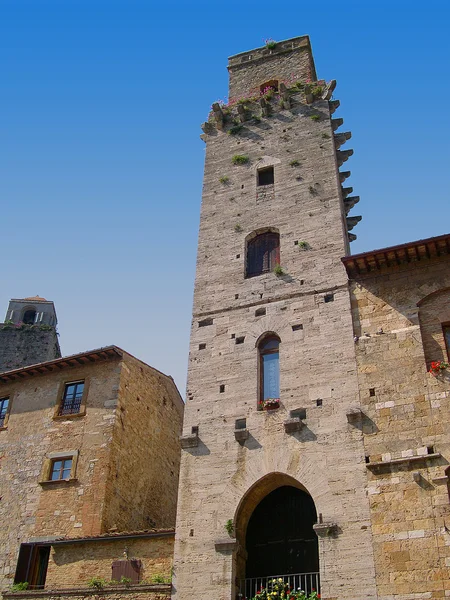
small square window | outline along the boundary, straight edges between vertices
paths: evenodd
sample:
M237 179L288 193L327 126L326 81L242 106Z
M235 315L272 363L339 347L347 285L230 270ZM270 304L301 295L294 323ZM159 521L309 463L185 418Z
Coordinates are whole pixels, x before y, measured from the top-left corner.
M64 458L59 459L57 458L52 460L51 464L50 475L49 480L53 481L64 480L68 480L70 477L72 468L73 460L72 458Z
M257 175L257 185L260 186L269 185L274 184L274 168L272 167L262 169L258 170Z
M4 427L6 423L6 418L8 413L9 401L9 397L5 397L5 398L0 399L0 427Z
M84 390L84 381L80 381L76 382L65 383L64 391L59 410L58 415L62 416L63 415L78 414L80 411Z

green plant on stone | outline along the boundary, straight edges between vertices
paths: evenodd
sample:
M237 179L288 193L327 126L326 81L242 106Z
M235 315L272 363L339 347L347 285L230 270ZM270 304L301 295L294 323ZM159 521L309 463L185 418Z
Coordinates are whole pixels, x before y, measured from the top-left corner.
M276 276L280 276L285 275L285 271L284 270L281 266L280 264L276 264L273 270L273 272Z
M314 121L319 121L320 119L320 115L316 114L312 114L314 115L310 115L310 119Z
M295 159L291 161L290 160L289 165L292 167L296 167L300 166L300 162L297 160Z
M104 578L96 577L92 577L87 583L88 587L96 589L103 589L108 583Z
M236 225L235 223L234 230L237 234L238 233L242 232L243 230L242 226L238 223Z
M251 117L255 123L259 123L261 122L261 118L258 115L252 114Z
M226 522L224 527L227 532L230 536L230 537L233 535L234 531L234 524L232 519L228 519Z
M319 85L318 85L311 87L311 92L313 95L314 96L318 96L322 94L323 92L323 87Z
M322 138L325 139L329 139L332 137L327 133L322 133Z
M13 592L15 592L27 590L29 583L27 582L19 582L11 585L10 591Z
M310 249L310 246L308 242L304 241L299 241L298 243L298 247L304 250L306 250Z
M162 584L166 584L171 583L171 577L169 576L165 576L161 574L154 574L156 575L152 576L151 581L153 583Z
M236 165L243 165L248 163L249 161L249 157L246 155L233 155L232 159L231 159L233 164Z
M132 583L132 579L124 576L122 576L120 580L120 583L126 585L127 587Z
M275 49L277 45L277 42L271 38L269 38L264 40L266 48L270 50Z
M225 175L219 178L219 182L222 184L226 184L229 183L229 177Z
M237 135L243 128L244 127L240 124L236 124L229 129L228 132L229 135Z

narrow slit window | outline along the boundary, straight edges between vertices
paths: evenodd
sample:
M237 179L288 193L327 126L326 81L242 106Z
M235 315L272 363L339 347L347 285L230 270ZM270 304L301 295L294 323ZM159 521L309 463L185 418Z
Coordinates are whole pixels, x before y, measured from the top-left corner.
M260 404L264 406L264 403L268 400L279 400L280 396L279 354L279 347L280 341L277 336L271 335L263 339L258 346L259 356L259 372L260 376L259 385L259 398Z
M257 184L258 186L262 186L274 184L274 166L258 170L257 175Z

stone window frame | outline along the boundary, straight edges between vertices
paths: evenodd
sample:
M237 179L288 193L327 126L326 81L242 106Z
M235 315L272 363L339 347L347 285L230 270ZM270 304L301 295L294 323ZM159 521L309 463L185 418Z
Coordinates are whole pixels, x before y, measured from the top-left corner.
M57 400L53 416L53 420L68 420L85 416L86 414L86 406L90 383L90 379L86 377L77 379L61 381L58 388ZM84 388L79 413L66 414L64 415L59 414L63 402L65 391L68 385L84 382Z
M12 403L13 403L13 399L14 393L9 393L11 394L7 394L0 396L0 401L8 399L8 407L3 421L3 425L0 426L0 431L5 430L8 428L8 423L10 415Z
M280 263L281 258L281 237L279 229L275 227L265 227L256 230L247 235L245 241L245 255L244 268L245 266L244 278L248 279L261 276L272 272L276 265ZM269 254L267 261L267 267L257 271L250 263L250 248L258 239L260 240L268 236L277 236L277 240L278 244L276 248L274 247Z
M45 486L59 484L66 484L77 481L76 474L79 452L79 450L72 450L64 452L59 451L50 453L45 457L40 476L39 485ZM52 466L58 460L66 460L71 458L72 464L69 479L63 479L51 480Z
M264 402L264 377L263 356L269 354L278 354L278 367L279 371L278 375L280 378L280 352L281 338L275 331L266 331L260 336L256 342L255 347L257 350L257 380L258 384L257 395L257 410L262 411L263 409L260 403ZM271 340L275 340L279 343L277 349L265 350L261 347ZM281 397L281 388L278 393Z

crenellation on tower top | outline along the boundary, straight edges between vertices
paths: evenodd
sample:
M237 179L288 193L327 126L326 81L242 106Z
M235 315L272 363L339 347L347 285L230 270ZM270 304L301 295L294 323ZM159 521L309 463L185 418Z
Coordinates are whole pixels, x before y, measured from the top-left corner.
M302 80L306 82L316 81L317 77L309 36L301 36L278 42L273 41L265 46L229 57L228 67L229 75L229 95L230 99L242 96L249 93L261 91L261 87L268 83L279 82L289 82L293 80Z

